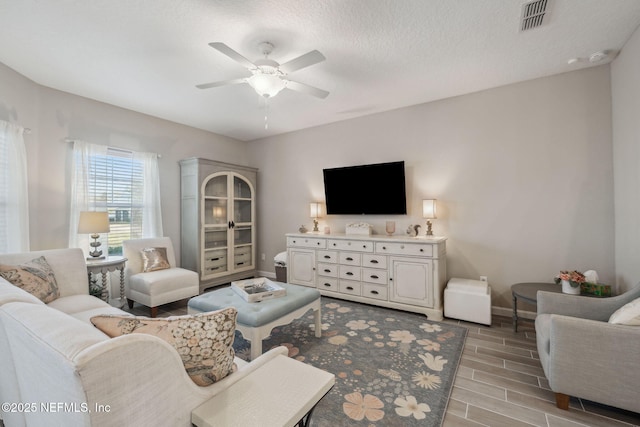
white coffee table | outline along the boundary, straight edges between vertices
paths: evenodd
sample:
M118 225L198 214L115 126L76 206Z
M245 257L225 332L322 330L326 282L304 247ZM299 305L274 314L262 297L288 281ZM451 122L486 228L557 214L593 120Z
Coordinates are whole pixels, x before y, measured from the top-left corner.
M283 355L279 355L264 365L199 406L192 411L191 422L198 427L232 427L243 426L260 427L308 425L313 408L333 386L335 382L335 375Z

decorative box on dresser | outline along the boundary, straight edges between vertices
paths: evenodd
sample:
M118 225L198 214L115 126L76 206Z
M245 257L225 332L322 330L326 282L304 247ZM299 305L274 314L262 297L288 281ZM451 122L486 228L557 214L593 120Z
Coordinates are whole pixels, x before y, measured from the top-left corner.
M316 287L322 295L403 310L422 313L434 320L441 320L443 316L443 296L446 279L446 238L442 237L369 236L339 234L291 233L286 235L288 256L288 283Z
M181 173L181 267L198 272L200 279L200 293L207 288L236 280L256 276L256 244L255 209L257 170L258 169L200 158L191 158L180 161Z

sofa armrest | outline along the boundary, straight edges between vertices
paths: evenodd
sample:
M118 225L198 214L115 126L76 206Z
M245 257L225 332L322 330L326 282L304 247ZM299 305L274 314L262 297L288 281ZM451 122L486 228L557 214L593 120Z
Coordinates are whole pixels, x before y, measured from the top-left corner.
M187 375L179 355L171 345L157 337L144 334L130 334L114 338L91 346L78 355L75 360L91 409L96 405L109 405L109 412L92 411L91 415L91 426L136 425L166 425L191 427L191 411L197 406L252 372L280 354L287 354L287 347L279 347L268 352L218 382L206 387L197 386Z
M609 323L557 315L552 315L550 323L550 350L548 380L553 391L636 411L640 411L640 396L637 386L640 382L640 372L637 368L637 356L640 352L640 328L636 326L614 325Z

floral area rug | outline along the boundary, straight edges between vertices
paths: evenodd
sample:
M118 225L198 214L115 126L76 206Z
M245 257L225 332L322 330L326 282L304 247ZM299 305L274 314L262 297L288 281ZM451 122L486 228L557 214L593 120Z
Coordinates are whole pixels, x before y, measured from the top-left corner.
M275 328L270 338L263 341L263 352L281 344L289 348L289 356L337 375L336 383L330 392L317 405L311 417L311 426L318 427L357 426L441 426L467 333L467 328L428 320L424 315L411 313L322 297L322 338L315 338L312 311L288 325ZM249 343L236 331L235 349L237 356L246 360L249 358Z

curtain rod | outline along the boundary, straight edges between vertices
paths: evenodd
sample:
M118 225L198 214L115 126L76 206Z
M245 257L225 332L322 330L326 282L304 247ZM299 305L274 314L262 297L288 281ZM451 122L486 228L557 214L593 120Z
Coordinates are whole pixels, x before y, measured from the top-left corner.
M125 152L131 152L133 151L129 149L119 148L120 147L106 146L109 148L113 150ZM76 141L78 139L66 138L62 142L69 143ZM155 153L158 158L162 158L162 155L157 153Z

